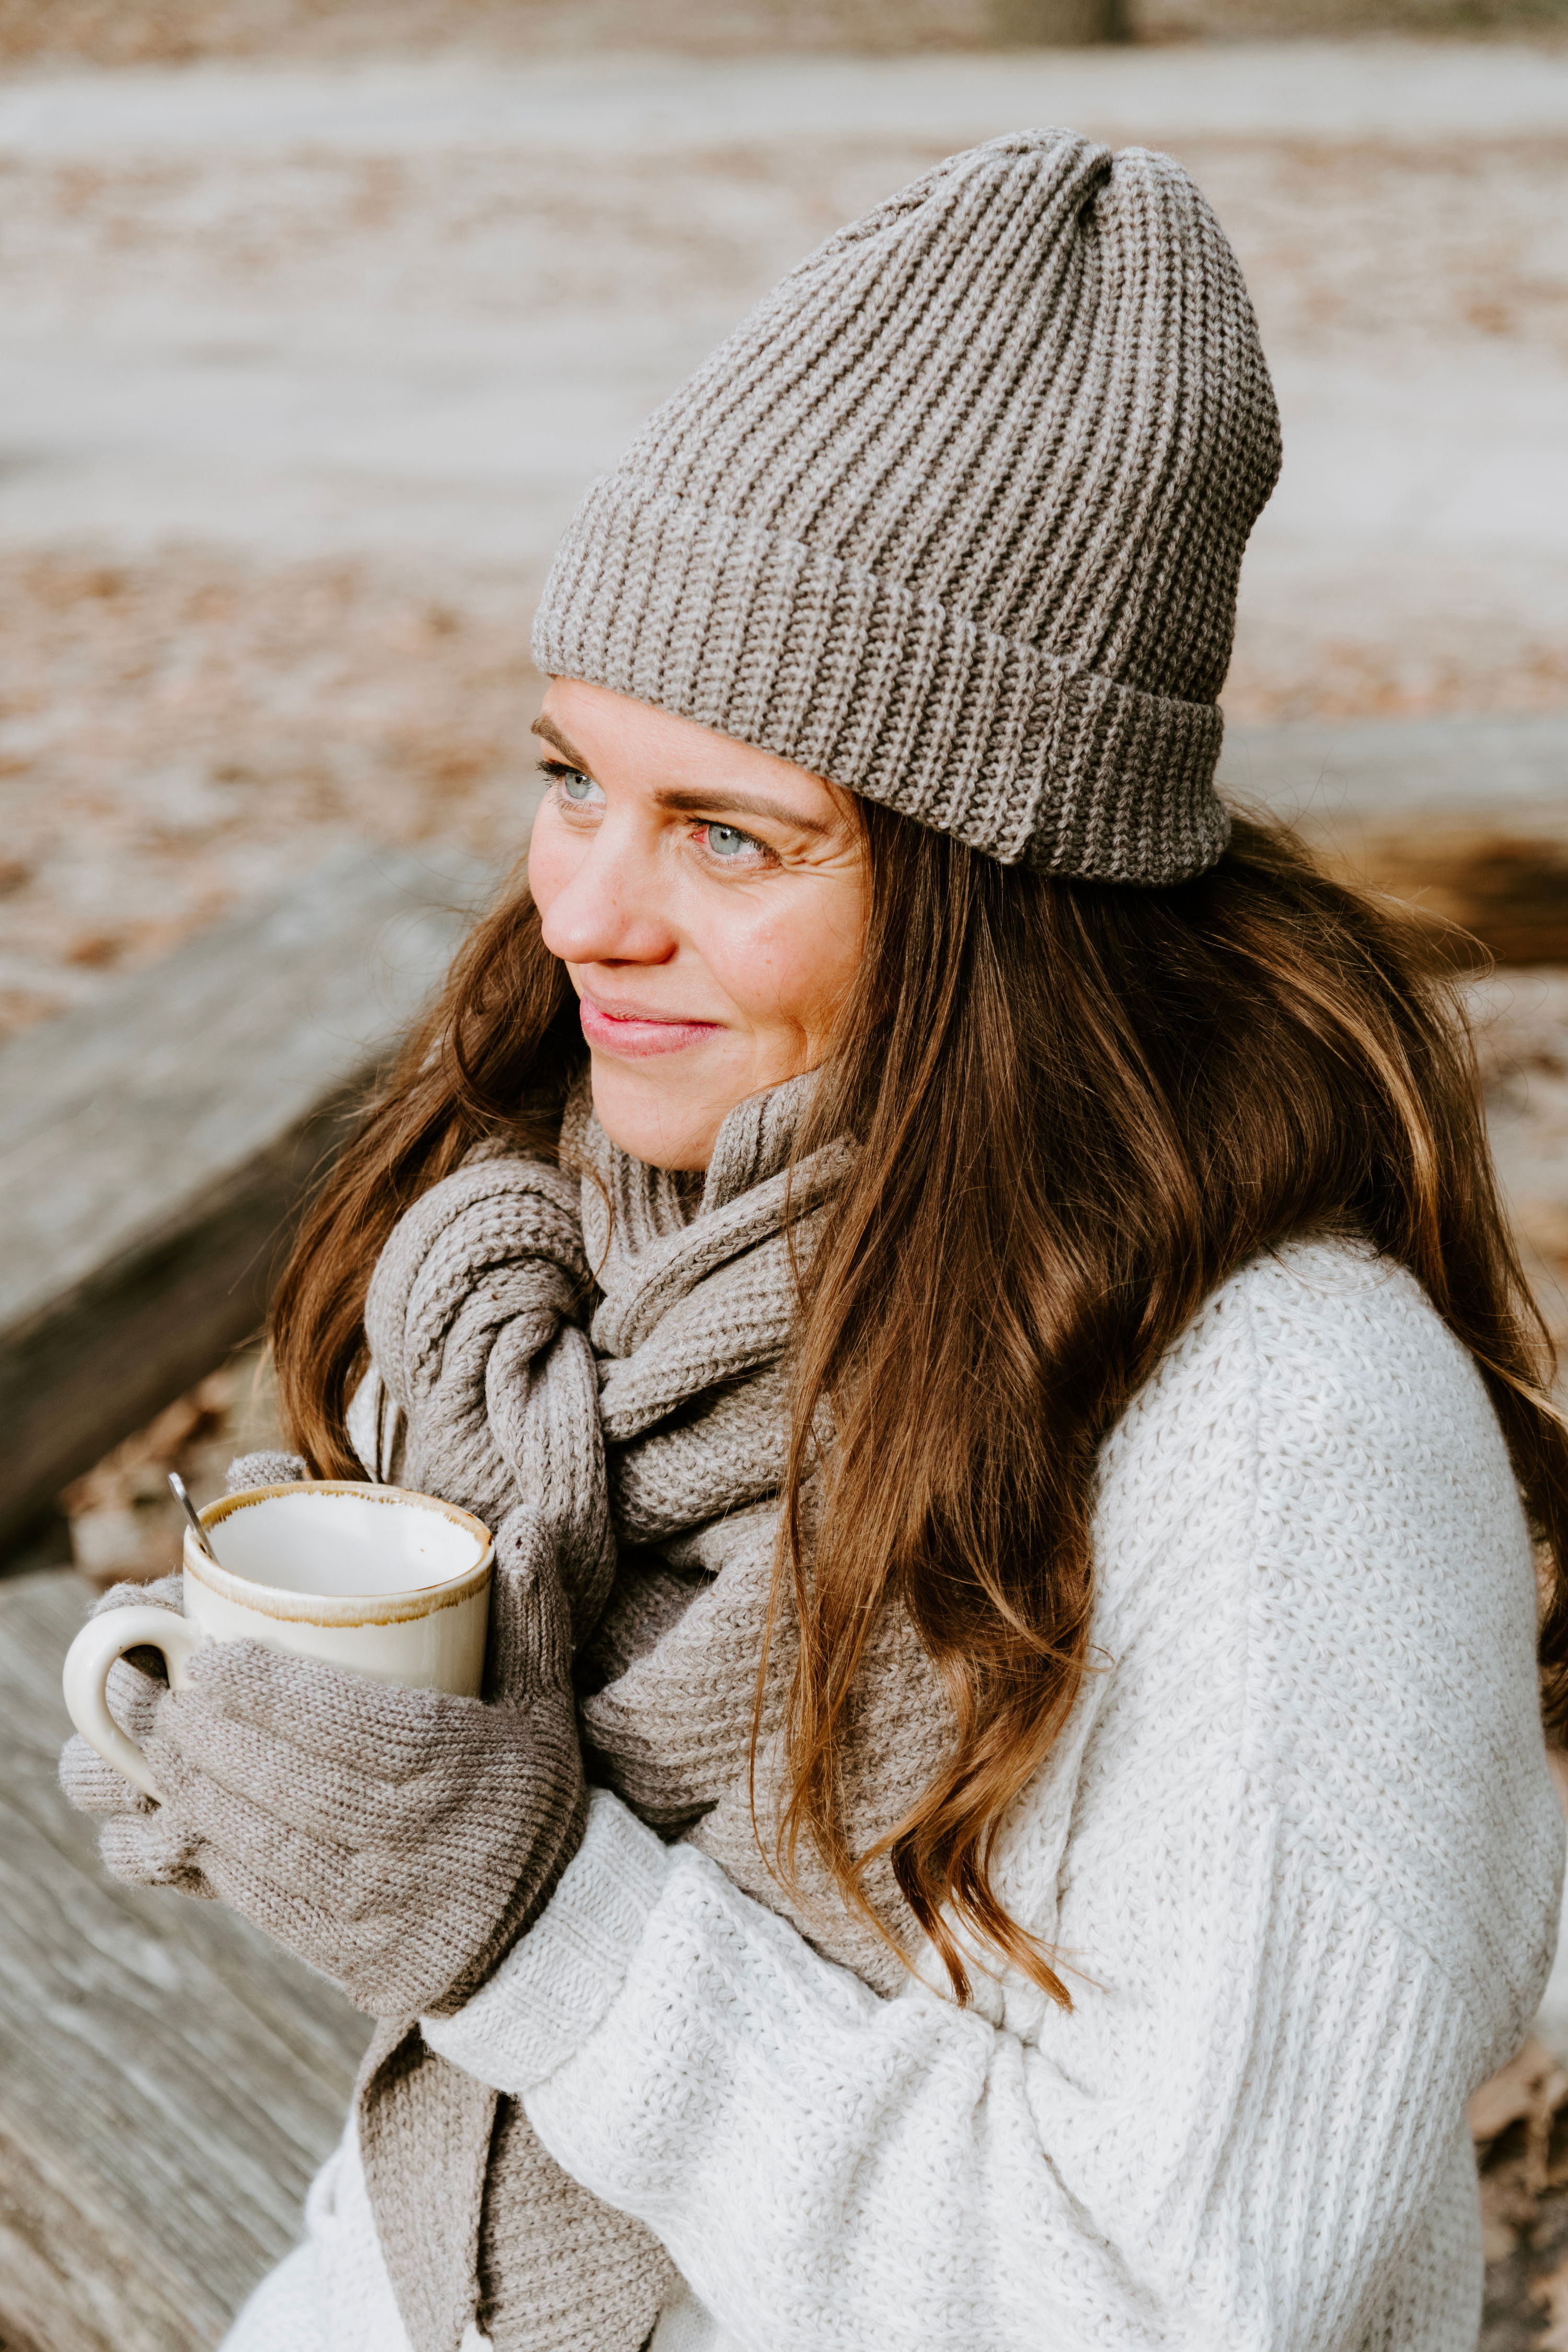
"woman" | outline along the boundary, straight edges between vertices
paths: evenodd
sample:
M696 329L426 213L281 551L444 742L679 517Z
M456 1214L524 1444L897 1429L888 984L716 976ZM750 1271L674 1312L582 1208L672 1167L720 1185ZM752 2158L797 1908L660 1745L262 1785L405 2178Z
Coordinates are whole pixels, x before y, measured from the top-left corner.
M1479 2217L1465 2101L1526 2031L1551 1958L1563 1843L1542 1746L1536 1630L1552 1724L1563 1713L1568 1454L1542 1334L1503 1232L1459 1021L1397 915L1325 880L1285 833L1227 818L1212 789L1240 553L1278 468L1275 408L1235 258L1195 189L1168 159L1044 131L952 159L790 275L589 494L557 559L537 628L548 780L527 874L475 933L437 1009L313 1207L279 1294L273 1337L301 1470L392 1478L471 1507L499 1529L486 1699L388 1691L243 1643L209 1651L181 1696L126 1683L168 1804L153 1809L73 1746L67 1782L100 1812L110 1868L231 1901L381 2019L342 2146L312 2192L309 2236L237 2322L234 2352L594 2347L595 2352L1217 2346L1469 2352L1479 2318Z

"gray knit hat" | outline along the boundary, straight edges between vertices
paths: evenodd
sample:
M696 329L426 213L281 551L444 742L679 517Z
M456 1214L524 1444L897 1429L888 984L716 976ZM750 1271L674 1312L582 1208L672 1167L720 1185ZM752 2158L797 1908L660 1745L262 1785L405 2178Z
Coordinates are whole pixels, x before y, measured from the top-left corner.
M1238 263L1204 197L1173 160L1052 130L1010 134L949 160L825 244L784 278L637 436L618 469L591 486L557 553L534 629L533 653L542 670L603 685L766 750L1013 864L1142 885L1171 884L1205 870L1224 850L1229 823L1213 790L1241 552L1279 468L1278 413Z

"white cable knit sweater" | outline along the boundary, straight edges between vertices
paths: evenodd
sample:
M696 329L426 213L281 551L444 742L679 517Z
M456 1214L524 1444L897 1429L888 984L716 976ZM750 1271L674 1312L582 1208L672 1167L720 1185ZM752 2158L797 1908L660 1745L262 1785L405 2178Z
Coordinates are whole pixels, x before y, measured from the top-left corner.
M542 1919L465 2011L426 2030L446 2056L524 2102L544 2144L598 2195L643 2217L669 2246L690 2290L660 2321L657 2352L1068 2352L1081 2347L1271 2352L1474 2352L1481 2294L1478 2193L1464 2105L1527 2031L1552 1954L1564 1840L1538 1725L1531 1553L1501 1439L1478 1374L1409 1276L1346 1244L1299 1244L1241 1272L1212 1298L1113 1433L1103 1455L1093 1675L1060 1744L1006 1823L996 1877L1006 1902L1071 1963L1075 2008L1065 2013L1007 1975L968 2013L924 1985L883 2002L687 1847L667 1848L611 1794L595 1795L586 1840ZM396 2326L351 2143L317 2187L310 2246L265 2287L230 2340L237 2352L398 2352Z

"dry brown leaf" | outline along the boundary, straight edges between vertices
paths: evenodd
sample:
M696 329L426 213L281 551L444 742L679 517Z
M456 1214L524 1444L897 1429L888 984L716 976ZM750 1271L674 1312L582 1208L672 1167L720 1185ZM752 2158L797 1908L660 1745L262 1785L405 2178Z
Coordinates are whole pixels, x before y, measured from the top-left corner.
M1552 2122L1559 2109L1568 2103L1568 2074L1542 2044L1533 2039L1528 2040L1511 2062L1480 2086L1470 2102L1469 2119L1473 2137L1479 2142L1491 2141L1516 2121L1526 2121L1532 2155L1538 2151L1542 2186L1544 2182L1544 2161Z
M163 1574L178 1561L183 1529L179 1514L167 1487L167 1472L177 1467L199 1501L220 1490L227 1460L236 1453L279 1443L269 1384L254 1360L233 1363L210 1375L125 1441L61 1494L60 1506L68 1521L73 1559L79 1571L103 1588L118 1580L142 1580Z
M1568 2352L1568 2263L1535 2284L1534 2297L1546 2315L1548 2324L1545 2332L1535 2340L1540 2352Z

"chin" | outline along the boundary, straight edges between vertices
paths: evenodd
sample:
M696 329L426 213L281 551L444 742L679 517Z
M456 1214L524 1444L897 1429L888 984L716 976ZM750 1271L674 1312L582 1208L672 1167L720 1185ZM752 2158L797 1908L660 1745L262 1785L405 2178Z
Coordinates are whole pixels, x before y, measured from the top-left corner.
M605 1072L596 1059L592 1068L593 1104L601 1127L616 1147L651 1166L679 1173L705 1171L728 1105L717 1110L661 1094L644 1085L627 1082L620 1072Z

